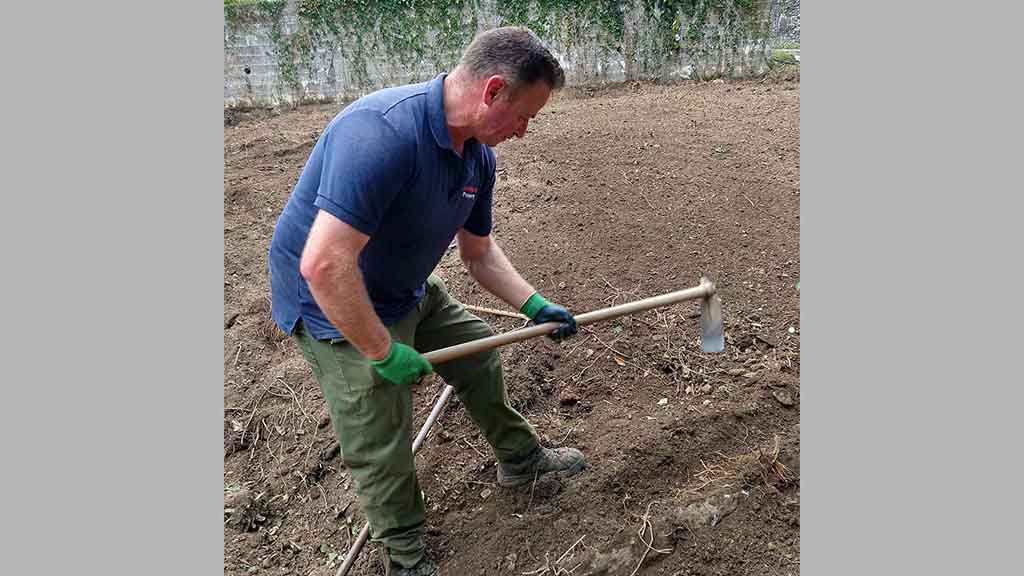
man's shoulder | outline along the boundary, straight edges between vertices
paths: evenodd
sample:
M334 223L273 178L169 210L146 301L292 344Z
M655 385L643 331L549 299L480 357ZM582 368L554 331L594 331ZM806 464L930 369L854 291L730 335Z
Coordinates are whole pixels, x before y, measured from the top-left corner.
M378 113L384 118L396 112L403 113L416 113L423 112L429 85L426 81L421 83L409 84L381 89L360 98L353 102L342 111L342 115L362 111L370 111Z
M382 89L362 97L346 106L327 126L326 131L333 132L338 130L351 131L364 137L371 138L375 135L380 138L392 140L391 145L399 147L414 145L417 140L416 133L421 122L421 116L424 112L427 89L427 83L420 83Z

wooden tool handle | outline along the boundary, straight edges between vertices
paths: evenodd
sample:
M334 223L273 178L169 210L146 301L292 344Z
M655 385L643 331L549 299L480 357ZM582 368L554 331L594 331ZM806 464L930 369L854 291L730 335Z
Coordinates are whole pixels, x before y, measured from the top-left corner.
M704 277L698 286L611 307L582 314L575 317L577 324L582 326L681 302L705 297L714 294L716 289L714 283ZM424 357L434 365L449 361L464 356L551 333L558 328L559 322L549 322L456 345L426 353Z

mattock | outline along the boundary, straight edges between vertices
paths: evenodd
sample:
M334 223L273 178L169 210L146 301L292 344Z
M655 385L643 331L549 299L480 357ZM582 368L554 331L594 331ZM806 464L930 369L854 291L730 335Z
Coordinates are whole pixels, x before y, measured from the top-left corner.
M698 286L582 314L575 316L578 327L695 299L700 299L700 339L702 351L715 353L724 351L724 328L720 301L715 284L703 276ZM471 354L549 334L559 327L559 322L549 322L460 344L429 352L423 355L433 366ZM412 451L416 453L455 389L447 384L413 442ZM335 576L346 576L369 537L369 523L364 526L348 554Z

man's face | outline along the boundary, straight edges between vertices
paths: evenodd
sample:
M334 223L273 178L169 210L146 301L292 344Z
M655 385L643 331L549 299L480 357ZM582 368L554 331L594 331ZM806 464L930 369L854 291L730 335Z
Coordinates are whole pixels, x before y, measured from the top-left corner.
M482 143L494 146L515 136L521 138L526 135L528 123L545 105L551 93L550 88L542 81L520 87L513 96L509 87L501 76L492 76L485 84L485 90L482 103L480 129L476 137Z

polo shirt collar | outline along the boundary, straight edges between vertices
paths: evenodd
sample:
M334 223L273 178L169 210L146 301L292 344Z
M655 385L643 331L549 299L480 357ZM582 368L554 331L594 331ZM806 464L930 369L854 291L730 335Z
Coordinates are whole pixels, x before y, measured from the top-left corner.
M428 89L428 118L431 131L437 143L441 148L450 150L454 152L449 133L444 107L444 99L443 95L444 81L448 73L441 73L430 82Z

